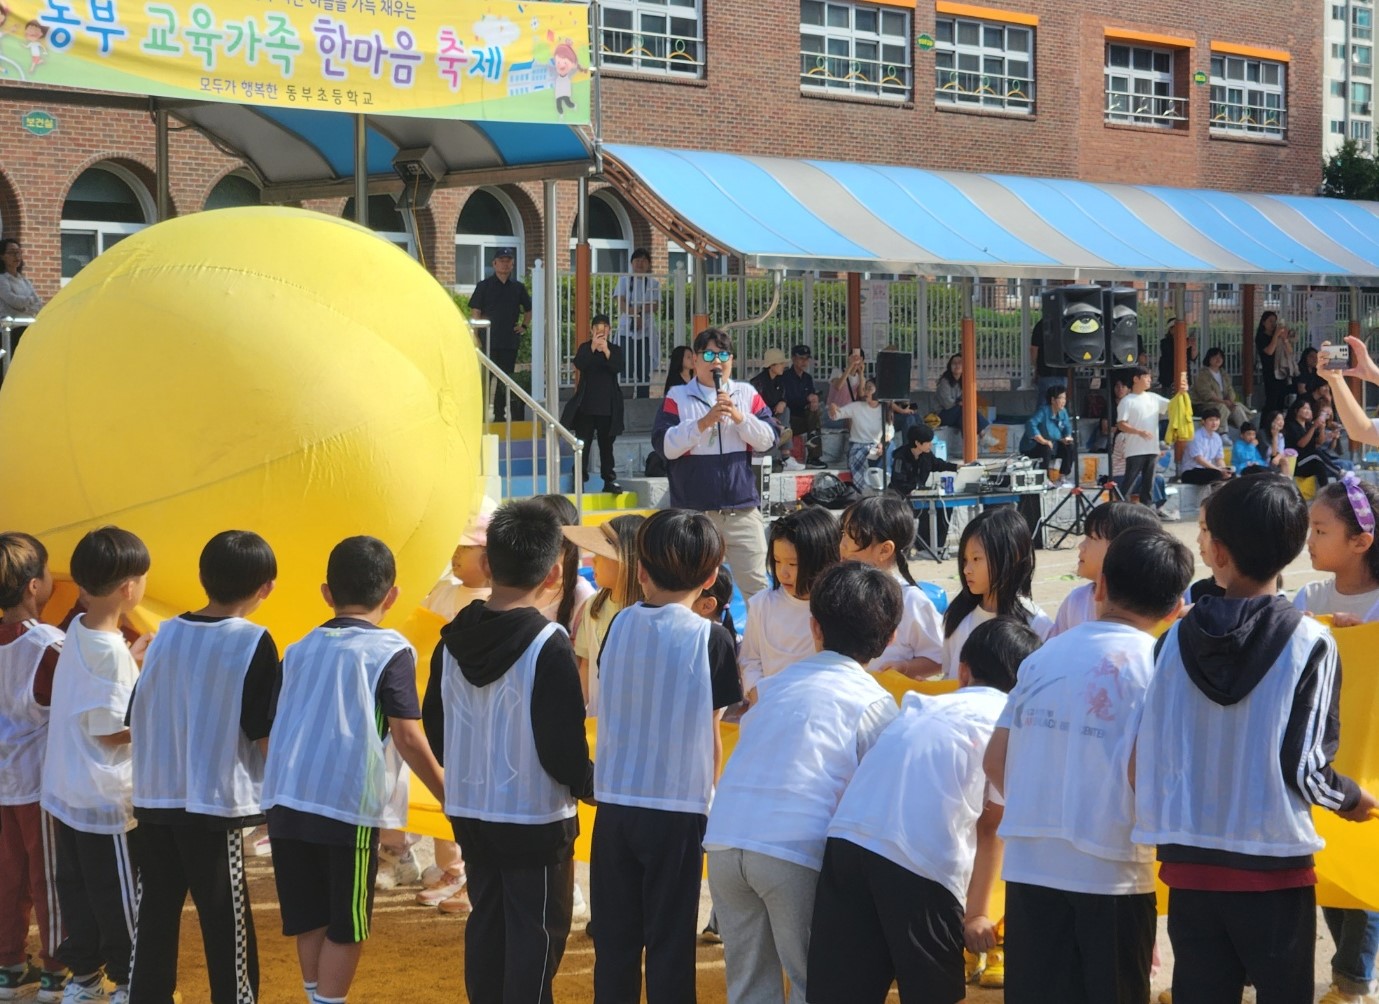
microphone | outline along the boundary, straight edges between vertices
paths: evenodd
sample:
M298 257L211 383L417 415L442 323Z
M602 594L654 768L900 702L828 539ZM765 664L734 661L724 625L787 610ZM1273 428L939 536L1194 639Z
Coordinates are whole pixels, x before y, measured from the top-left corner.
M715 367L712 372L715 390L717 392L721 392L722 388L722 372L721 368Z

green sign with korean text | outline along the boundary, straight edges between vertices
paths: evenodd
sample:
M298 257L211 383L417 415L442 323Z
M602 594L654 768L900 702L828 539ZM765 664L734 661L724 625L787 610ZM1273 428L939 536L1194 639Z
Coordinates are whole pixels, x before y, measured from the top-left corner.
M21 115L21 124L25 130L36 136L45 136L57 130L57 121L54 116L43 110L32 110Z
M925 33L921 33L916 38L916 45L920 50L925 51L932 50L935 46L935 40L932 35Z

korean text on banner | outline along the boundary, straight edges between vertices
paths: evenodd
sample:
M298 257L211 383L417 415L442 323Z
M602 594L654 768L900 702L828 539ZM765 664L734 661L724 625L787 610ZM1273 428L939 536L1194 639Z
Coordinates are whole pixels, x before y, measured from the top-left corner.
M131 94L358 113L519 122L557 122L576 125L589 123L589 7L584 3L442 0L219 0L214 4L185 0L8 0L0 9L0 76L79 88Z

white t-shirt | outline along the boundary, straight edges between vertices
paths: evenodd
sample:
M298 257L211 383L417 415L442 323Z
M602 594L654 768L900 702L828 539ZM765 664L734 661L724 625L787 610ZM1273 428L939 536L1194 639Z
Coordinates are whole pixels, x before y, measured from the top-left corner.
M1125 453L1126 457L1158 454L1160 439L1158 429L1158 419L1167 414L1170 401L1152 392L1126 394L1120 401L1117 411L1117 421L1126 423L1136 429L1149 434L1147 438L1133 433L1121 433L1125 438Z
M576 625L572 642L576 656L587 660L588 700L585 713L589 717L597 717L599 655L610 624L614 616L621 608L611 594L596 614L592 613L592 598L581 607L575 619Z
M1197 430L1185 449L1181 470L1206 469L1200 460L1205 460L1218 466L1224 464L1224 449L1220 432L1212 432L1203 427Z
M626 311L619 316L619 341L630 338L643 339L655 333L656 310L660 302L660 281L648 274L621 275L614 288L614 298L625 297L627 302Z
M596 588L580 575L573 590L574 600L571 626L575 627L574 622L581 607L597 592ZM561 593L557 590L553 601L545 607L541 608L541 612L548 620L555 621L560 607Z
M872 406L863 401L855 401L837 409L838 417L850 420L849 433L849 441L853 443L875 444L880 441L883 427L883 408L879 405Z
M977 626L996 617L996 613L987 611L979 605L962 620L952 634L945 639L943 646L943 679L957 679L962 646ZM1042 641L1048 637L1054 626L1053 620L1038 606L1030 600L1022 598L1021 603L1029 615L1028 625Z
M894 638L881 655L866 666L871 671L876 672L893 663L919 658L928 658L942 666L944 649L942 620L935 606L923 590L904 581L897 572L895 577L901 585L903 606L902 617Z
M747 622L739 655L743 694L747 696L763 677L771 676L800 660L812 656L816 650L809 622L810 617L808 600L795 598L783 586L756 593L747 603Z
M1334 577L1323 580L1311 582L1300 587L1294 598L1294 606L1301 610L1319 615L1349 613L1363 620L1369 620L1379 604L1379 589L1348 595L1337 592Z
M422 606L448 620L453 620L457 613L476 600L488 600L491 590L486 587L469 587L453 575L447 572L426 596Z
M1070 592L1059 607L1053 626L1047 637L1051 639L1079 624L1096 619L1095 583L1087 582Z
M996 727L1010 730L1004 787L1006 807L999 835L1006 841L1004 879L1075 892L1114 896L1153 891L1153 850L1130 841L1134 818L1134 794L1128 780L1128 768L1146 693L1154 672L1153 637L1126 624L1091 620L1046 643L1026 659Z
M961 903L965 903L976 851L976 823L988 801L1000 802L981 769L984 753L1007 695L990 687L970 687L945 695L905 694L899 714L860 764L841 800L826 835L847 840L947 889Z

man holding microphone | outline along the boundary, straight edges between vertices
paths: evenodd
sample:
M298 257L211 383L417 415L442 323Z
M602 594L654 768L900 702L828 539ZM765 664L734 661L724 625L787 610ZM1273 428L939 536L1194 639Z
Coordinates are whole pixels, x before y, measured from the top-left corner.
M766 541L758 488L751 462L753 452L768 453L775 444L777 435L767 406L752 384L730 380L735 351L729 334L709 327L694 338L691 355L695 379L670 390L655 421L651 444L667 461L670 507L698 510L709 516L723 536L734 577L745 598L766 588Z

